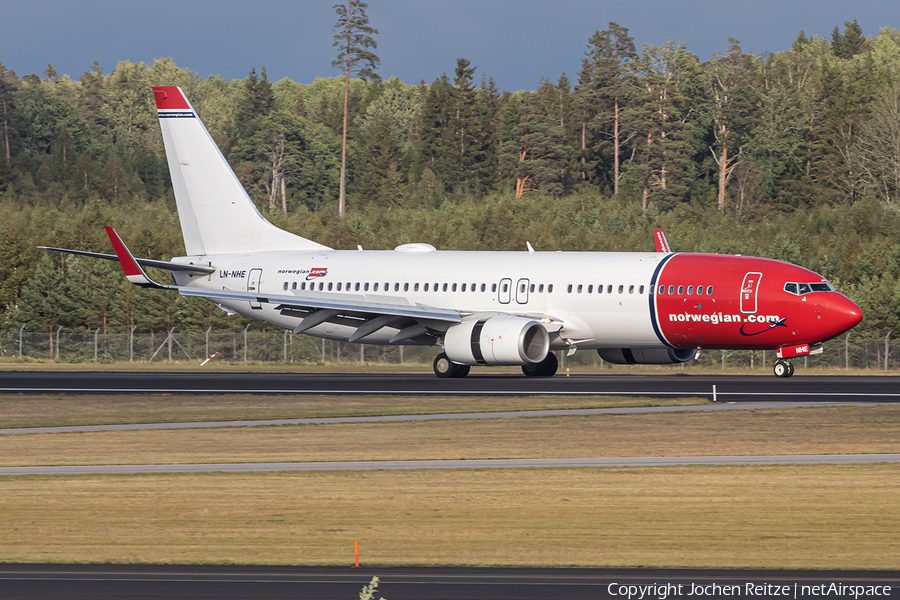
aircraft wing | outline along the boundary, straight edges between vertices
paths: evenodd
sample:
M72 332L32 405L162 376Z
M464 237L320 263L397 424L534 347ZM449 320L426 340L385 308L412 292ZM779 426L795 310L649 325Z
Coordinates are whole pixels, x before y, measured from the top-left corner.
M368 301L364 296L348 294L331 294L327 297L317 294L301 293L267 295L242 291L220 290L187 286L165 285L155 282L143 271L139 260L135 259L112 227L105 226L125 275L131 282L142 287L175 290L186 296L196 296L214 300L233 300L272 304L283 310L295 309L308 313L303 323L294 330L298 333L339 315L348 315L365 319L372 317L383 318L377 323L391 324L395 321L401 322L405 319L418 319L448 323L459 323L462 315L457 311L416 304L389 303ZM311 322L306 319L316 314Z
M138 264L145 267L152 267L172 271L188 272L199 273L207 275L215 272L215 267L203 265L189 265L165 261L154 260L150 259L137 258L133 260ZM39 249L45 249L107 260L116 261L120 260L117 255L52 247L38 246Z

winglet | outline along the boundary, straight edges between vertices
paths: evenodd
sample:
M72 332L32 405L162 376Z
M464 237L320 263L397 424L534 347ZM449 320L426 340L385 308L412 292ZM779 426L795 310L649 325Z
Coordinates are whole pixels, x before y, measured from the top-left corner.
M169 286L165 286L157 283L148 277L142 268L136 261L119 236L111 226L105 226L106 231L114 248L116 254L127 278L130 282L142 287L146 287L162 289L169 289Z
M662 230L658 229L654 229L654 233L656 248L656 252L670 253L671 251L665 235Z

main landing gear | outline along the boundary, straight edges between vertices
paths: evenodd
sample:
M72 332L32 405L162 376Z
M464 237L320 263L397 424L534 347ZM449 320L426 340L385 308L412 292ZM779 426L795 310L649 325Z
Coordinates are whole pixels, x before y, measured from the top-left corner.
M792 363L788 361L780 359L775 364L773 369L775 376L783 378L791 377L794 373L794 367Z
M470 370L469 365L462 365L454 363L448 358L446 354L442 352L435 357L433 365L434 373L440 378L459 378L467 376Z
M551 352L539 363L523 365L522 368L523 373L527 376L534 377L551 377L557 372L558 366L558 360L555 354Z

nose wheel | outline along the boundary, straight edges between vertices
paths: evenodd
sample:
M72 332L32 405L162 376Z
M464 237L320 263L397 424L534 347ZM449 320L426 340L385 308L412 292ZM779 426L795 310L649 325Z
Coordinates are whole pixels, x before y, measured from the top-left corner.
M788 361L784 360L778 360L775 364L773 369L775 376L783 378L791 377L794 373L794 367L792 363Z

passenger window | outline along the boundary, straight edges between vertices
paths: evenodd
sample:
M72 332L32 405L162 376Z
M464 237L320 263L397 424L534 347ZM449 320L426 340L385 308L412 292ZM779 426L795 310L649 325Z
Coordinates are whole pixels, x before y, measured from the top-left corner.
M639 289L639 294L643 294L644 292L644 287L642 284Z
M430 284L426 283L424 285L424 291L427 292L429 291L429 285Z
M373 291L378 291L379 288L379 284L376 282L373 287Z
M629 294L633 294L635 287L634 285L630 285L629 288Z
M583 287L580 283L577 288L577 293L582 293L582 289Z
M492 293L497 291L497 284L495 283L493 284L491 289Z
M465 292L467 288L467 284L465 283L463 283L461 289L462 292Z
M288 290L288 282L285 281L283 285L283 288L285 291Z
M414 292L418 292L419 290L419 283L415 283L414 286Z
M357 282L355 284L355 291L360 291L360 284L361 283Z
M624 287L623 285L619 285L618 288L618 292L619 294L623 294L624 292Z
M443 292L447 292L448 288L448 284L446 283L444 283L443 286Z
M306 283L302 281L300 290L305 290L306 288Z
M610 294L613 292L613 287L612 285L608 285L607 288L607 293Z
M675 289L673 285L670 285L668 288L668 293L669 295L673 295L675 293Z
M333 289L333 284L334 283L330 282L328 284L328 291L332 291Z
M452 285L452 291L455 292L457 291L457 284L455 283L453 284Z
M552 293L553 291L553 284L549 284L548 287L548 293Z
M693 289L694 289L693 285L689 285L687 289L687 295L693 295Z
M544 284L540 284L538 287L538 293L543 293L544 289Z
M535 284L531 284L529 289L530 293L534 293L536 288Z
M602 295L604 287L602 284L597 286L597 293Z
M589 285L587 291L588 295L589 294L593 292L593 285Z
M567 291L568 293L572 293L573 286L571 285L573 284L569 284L567 287Z
M394 286L394 291L397 292L399 291L400 284L399 283L395 283Z
M658 289L658 294L660 295L664 295L665 293L665 287L664 285L660 285Z
M678 295L683 295L684 290L684 286L683 285L679 285L681 286L678 286L678 292L677 290Z
M364 291L368 291L369 289L369 284L367 281L364 285Z
M292 285L292 290L296 290L297 288L297 282L293 282Z
M703 292L704 290L702 285L698 285L697 288L697 294L699 295L703 295Z
M481 292L485 292L486 290L486 284L482 283L481 286Z
M707 286L707 290L706 293L708 296L713 294L713 287L711 286Z

